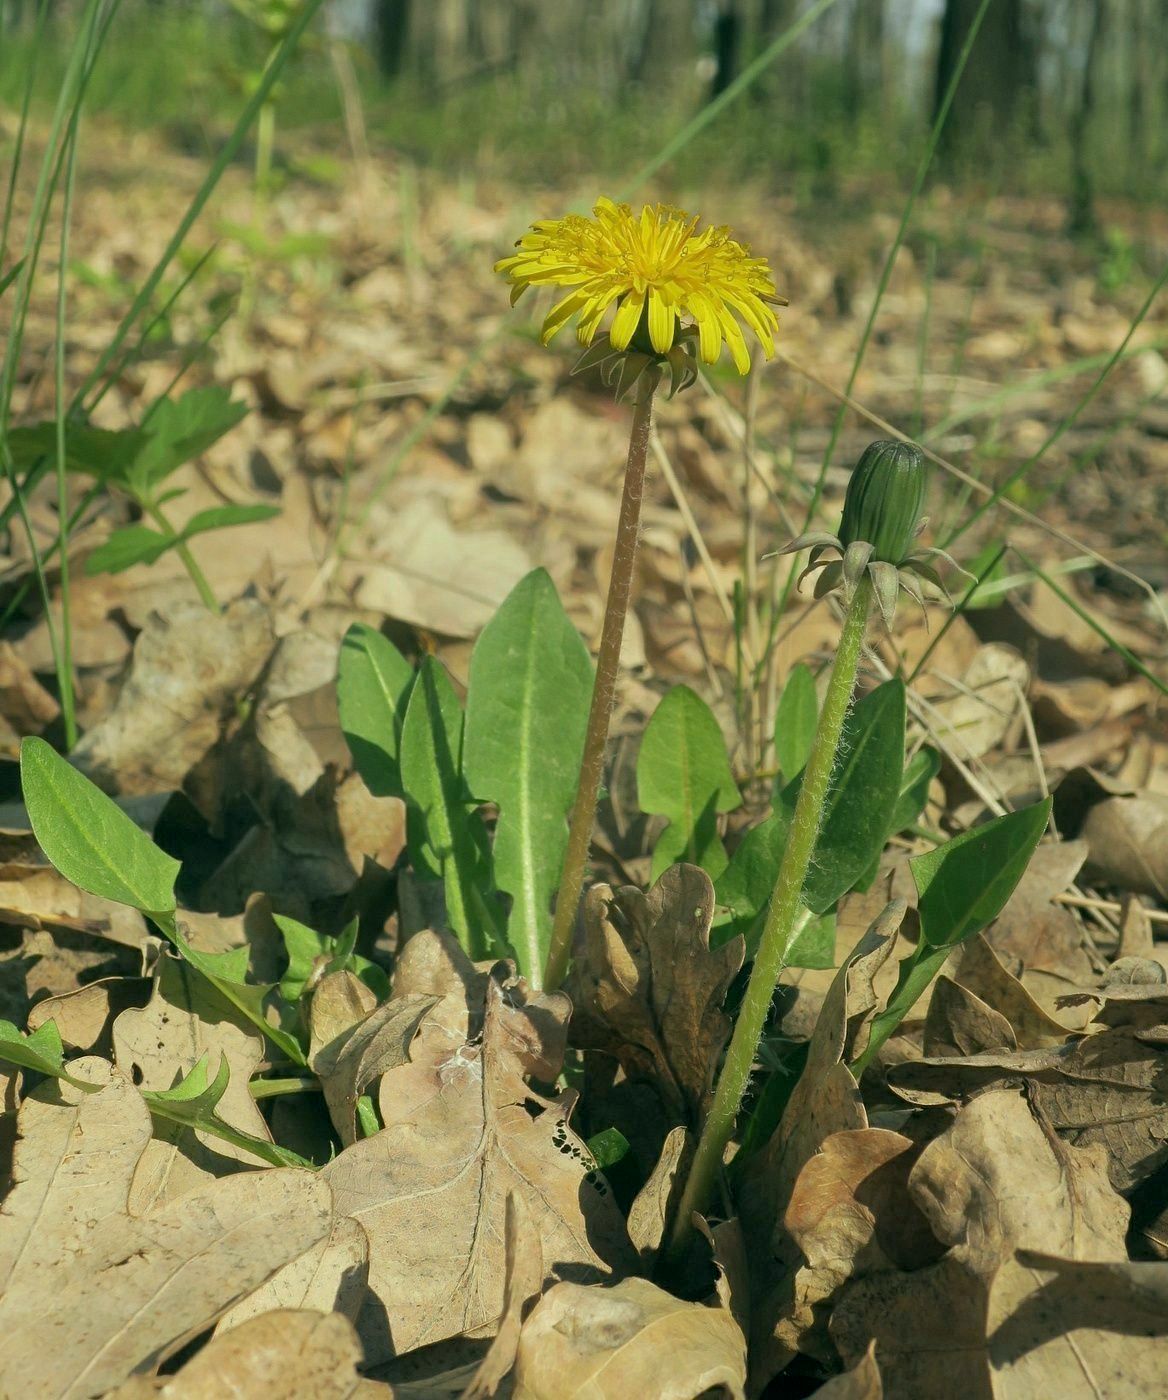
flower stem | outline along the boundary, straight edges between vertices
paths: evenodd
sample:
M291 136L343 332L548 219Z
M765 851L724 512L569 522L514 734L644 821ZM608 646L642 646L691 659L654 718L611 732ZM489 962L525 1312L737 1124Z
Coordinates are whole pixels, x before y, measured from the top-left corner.
M692 1226L692 1214L705 1210L735 1124L778 979L800 927L801 895L817 840L844 723L852 698L872 597L871 584L866 574L856 589L847 610L834 665L809 758L805 768L786 847L776 881L764 930L709 1112L692 1163L673 1228L668 1253L675 1258L687 1242Z
M576 797L571 818L544 977L544 987L552 991L559 986L567 970L600 785L636 555L654 392L659 378L651 368L642 375L637 390L613 560L597 662L596 676L585 738Z

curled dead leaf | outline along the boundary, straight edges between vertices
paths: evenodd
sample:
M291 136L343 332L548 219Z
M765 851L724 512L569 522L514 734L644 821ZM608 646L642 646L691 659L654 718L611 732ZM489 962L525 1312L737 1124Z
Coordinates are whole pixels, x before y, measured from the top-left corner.
M538 1304L520 1333L513 1400L623 1400L632 1396L653 1396L655 1400L693 1400L710 1392L738 1400L745 1400L746 1344L740 1329L725 1308L683 1302L643 1278L629 1278L612 1287L587 1287L571 1283L558 1283Z

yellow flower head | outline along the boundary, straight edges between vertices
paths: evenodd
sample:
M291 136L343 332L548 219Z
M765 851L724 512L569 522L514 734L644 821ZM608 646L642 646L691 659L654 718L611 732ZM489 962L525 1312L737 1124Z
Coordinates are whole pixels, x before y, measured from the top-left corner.
M773 356L778 320L773 306L782 304L765 258L756 258L724 228L707 227L698 233L699 219L666 205L646 206L636 216L627 205L600 198L590 217L572 214L561 219L537 222L517 243L518 252L494 266L512 283L512 305L529 286L556 285L573 289L550 310L541 329L544 345L574 316L578 316L577 337L581 345L590 346L610 305L618 306L608 337L614 350L626 351L644 318L654 353L666 356L674 346L681 316L689 316L696 327L701 357L709 365L717 361L725 338L739 373L746 374L751 360L738 318L756 335L767 358Z

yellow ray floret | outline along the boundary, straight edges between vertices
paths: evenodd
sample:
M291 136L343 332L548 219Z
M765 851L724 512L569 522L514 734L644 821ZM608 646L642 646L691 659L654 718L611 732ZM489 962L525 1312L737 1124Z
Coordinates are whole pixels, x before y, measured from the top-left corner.
M699 219L667 205L645 206L637 216L628 206L601 197L589 217L573 214L560 219L536 222L516 244L518 252L494 266L512 283L512 305L529 286L555 285L573 289L549 310L541 330L544 345L575 316L579 343L587 347L592 342L608 309L617 306L609 334L613 349L624 351L644 318L653 350L663 356L673 347L681 316L690 318L697 329L701 359L714 364L725 339L739 373L747 373L751 361L739 320L755 334L767 359L773 355L778 322L774 306L782 305L766 259L756 258L724 228L708 227L698 232Z

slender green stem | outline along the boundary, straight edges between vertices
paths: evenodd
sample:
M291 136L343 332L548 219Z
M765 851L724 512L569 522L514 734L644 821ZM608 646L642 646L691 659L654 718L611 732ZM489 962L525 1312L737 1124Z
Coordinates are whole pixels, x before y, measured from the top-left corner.
M314 1076L298 1076L285 1078L267 1079L254 1079L248 1084L252 1099L259 1100L271 1097L306 1092L323 1092L320 1080Z
M270 186L275 130L275 102L270 98L262 104L258 115L255 160L255 185L257 194L262 197L268 193Z
M544 979L545 989L556 990L566 973L596 809L618 673L621 647L635 563L652 414L653 396L659 377L650 369L640 379L635 404L613 560L597 662L596 675L568 841L563 864Z
M801 895L816 844L846 715L851 703L872 597L871 581L865 576L855 591L847 611L817 730L804 773L788 838L754 964L710 1108L684 1189L668 1250L675 1258L689 1238L693 1213L705 1211L732 1134L778 980L800 927Z
M221 615L222 610L202 570L195 559L186 541L179 540L175 548L199 594L202 601L209 611L216 615ZM143 509L168 536L177 537L179 533L170 523L161 508L155 504L143 502Z

